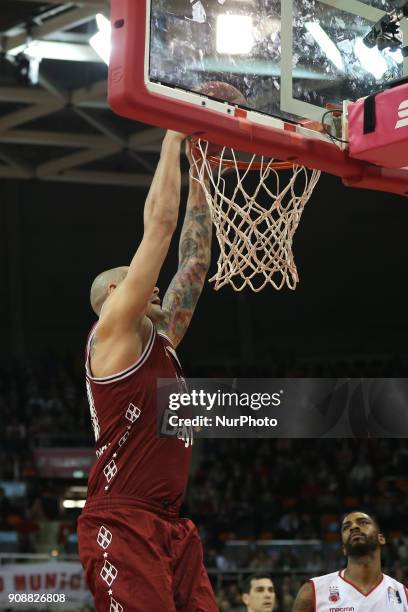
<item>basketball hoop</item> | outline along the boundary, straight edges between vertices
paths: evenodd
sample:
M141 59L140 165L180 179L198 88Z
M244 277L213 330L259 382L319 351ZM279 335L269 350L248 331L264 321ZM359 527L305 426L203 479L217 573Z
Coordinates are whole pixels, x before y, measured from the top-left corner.
M299 280L292 250L293 239L305 206L310 198L321 174L321 170L313 170L288 162L281 162L255 155L243 160L244 155L225 147L213 154L214 145L195 137L191 143L193 163L190 171L192 178L202 186L215 228L220 250L217 266L217 273L210 279L216 291L229 283L238 292L248 286L255 292L261 291L269 282L278 291L286 285L294 291ZM226 169L235 170L234 187L229 194L223 175ZM257 173L256 185L247 185L253 172ZM289 171L290 177L281 177L281 171Z

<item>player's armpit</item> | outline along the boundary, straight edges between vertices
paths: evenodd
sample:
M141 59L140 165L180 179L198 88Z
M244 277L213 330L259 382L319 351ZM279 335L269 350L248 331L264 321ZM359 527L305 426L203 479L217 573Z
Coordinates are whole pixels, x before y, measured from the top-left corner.
M292 612L315 612L315 604L314 591L313 586L311 582L306 582L299 591L293 606Z

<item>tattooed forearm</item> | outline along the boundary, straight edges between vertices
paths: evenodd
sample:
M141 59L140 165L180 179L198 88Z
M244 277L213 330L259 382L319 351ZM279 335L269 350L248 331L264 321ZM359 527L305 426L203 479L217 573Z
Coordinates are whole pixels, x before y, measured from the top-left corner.
M179 265L178 270L169 287L163 301L163 309L167 314L166 331L175 345L179 343L187 329L203 287L210 262L212 225L208 205L201 187L195 181L191 181L188 201L179 246Z
M207 267L197 262L178 271L167 291L163 303L163 309L167 312L168 318L167 320L166 331L175 346L179 344L187 329L199 298L207 271Z
M188 236L181 240L180 239L179 256L181 262L186 262L189 258L193 257L197 257L199 254L199 246L198 241Z
M179 250L179 266L181 267L191 262L192 257L198 259L203 263L207 263L208 267L210 260L210 253L212 228L209 208L202 188L194 181L190 181L190 189L186 212L180 239Z

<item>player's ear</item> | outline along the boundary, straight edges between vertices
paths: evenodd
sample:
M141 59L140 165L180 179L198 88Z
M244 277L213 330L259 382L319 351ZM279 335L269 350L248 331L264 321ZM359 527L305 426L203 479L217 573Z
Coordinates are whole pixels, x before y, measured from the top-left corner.
M245 605L248 606L249 604L249 595L246 593L245 592L242 596L242 600Z
M110 295L115 288L116 290L117 285L114 283L110 283L108 286L108 295Z
M378 541L381 546L385 545L386 544L386 540L385 536L381 533L378 533Z

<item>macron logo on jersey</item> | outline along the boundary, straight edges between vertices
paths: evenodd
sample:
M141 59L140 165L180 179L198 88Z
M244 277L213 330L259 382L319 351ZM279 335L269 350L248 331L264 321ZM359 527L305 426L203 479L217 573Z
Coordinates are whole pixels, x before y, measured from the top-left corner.
M333 607L329 609L329 612L355 612L355 608L353 607Z
M404 100L399 106L398 112L399 120L395 127L395 129L399 129L408 126L408 100Z

